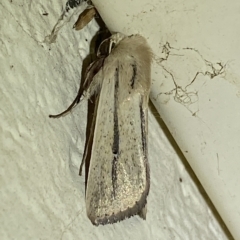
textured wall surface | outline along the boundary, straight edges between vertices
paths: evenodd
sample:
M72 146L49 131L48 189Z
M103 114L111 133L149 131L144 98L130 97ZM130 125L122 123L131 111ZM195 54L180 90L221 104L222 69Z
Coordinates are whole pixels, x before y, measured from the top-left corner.
M59 32L56 42L50 45L42 41L49 34L61 14L65 1L46 1L38 2L21 0L17 1L4 0L0 4L1 19L0 44L1 77L0 112L1 125L0 132L1 139L0 150L0 210L0 233L1 239L130 239L190 239L219 240L232 239L224 231L197 183L191 175L188 166L172 140L155 110L150 109L149 126L149 159L151 171L151 188L148 200L148 212L146 221L142 220L137 216L113 225L94 227L88 219L85 212L84 190L85 178L78 175L79 168L84 150L87 115L87 103L83 102L64 118L56 119L49 119L47 115L58 113L68 107L77 92L81 75L82 62L89 52L89 44L97 29L97 24L93 21L81 32L74 31L72 27L77 17L77 13L65 24Z

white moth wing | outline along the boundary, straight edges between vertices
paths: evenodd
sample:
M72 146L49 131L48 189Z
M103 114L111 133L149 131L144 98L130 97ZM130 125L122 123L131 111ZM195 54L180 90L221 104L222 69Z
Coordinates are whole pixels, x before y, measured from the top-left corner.
M148 161L147 160L147 120L148 102L151 80L150 75L151 51L144 38L138 35L124 38L112 51L110 55L106 58L103 66L99 73L102 77L93 141L86 193L86 206L89 219L96 225L100 224L113 223L136 214L139 214L145 205L150 186Z

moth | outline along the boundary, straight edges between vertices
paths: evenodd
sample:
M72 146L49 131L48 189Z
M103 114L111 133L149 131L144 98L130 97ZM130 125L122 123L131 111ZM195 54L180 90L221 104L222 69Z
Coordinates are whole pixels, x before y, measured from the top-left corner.
M76 30L80 30L84 28L94 17L96 14L96 9L92 6L90 6L82 12L79 16L77 20L73 26L74 29Z
M83 98L80 95L80 89L76 98L67 110L60 114L56 115L50 115L50 117L58 117L68 112L82 99L89 99L92 95L97 94L97 103L92 130L93 138L86 190L86 209L88 217L94 225L114 223L137 214L146 220L146 206L150 185L150 176L148 160L148 141L147 137L148 133L148 105L151 82L151 70L152 52L145 38L139 35L126 36L120 33L116 33L101 43L97 53L98 59L89 66L86 72L84 84L86 88L83 92Z

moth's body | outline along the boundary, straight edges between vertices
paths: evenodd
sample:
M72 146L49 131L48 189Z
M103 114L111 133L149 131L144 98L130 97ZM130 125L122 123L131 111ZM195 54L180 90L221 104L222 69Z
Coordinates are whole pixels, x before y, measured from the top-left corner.
M97 92L98 103L95 113L91 136L93 136L93 141L89 168L86 192L86 204L87 214L92 223L96 225L116 222L137 214L141 215L145 219L145 213L144 209L150 185L149 169L147 155L147 144L148 104L151 81L150 71L152 56L151 50L144 38L139 35L134 35L127 37L120 34L115 34L101 44L98 51L98 59L89 66L87 72L84 83L86 90L84 95L87 99ZM70 111L80 100L81 94L81 88L78 95L68 109L62 113L57 115L50 115L50 117L59 117ZM111 42L108 46L103 44Z
M150 76L151 51L144 38L138 35L134 35L129 37L125 37L117 43L107 58L105 58L103 66L95 76L87 91L87 96L91 96L95 92L99 92L99 98L97 110L89 170L86 193L86 204L88 217L96 225L101 224L112 223L140 213L146 203L146 199L149 191L149 170L147 158L147 127L148 101L151 81ZM117 38L123 35L112 35L112 39Z

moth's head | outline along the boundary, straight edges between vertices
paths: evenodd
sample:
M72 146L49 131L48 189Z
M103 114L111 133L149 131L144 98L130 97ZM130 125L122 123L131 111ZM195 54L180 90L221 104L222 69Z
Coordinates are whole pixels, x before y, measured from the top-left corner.
M115 33L117 34L114 34L110 37L104 40L100 45L97 52L97 57L104 57L108 56L111 52L118 44L122 39L126 37L124 34L120 33Z
M110 38L110 45L111 45L109 49L110 50L109 54L113 48L117 45L118 45L118 44L122 39L126 37L124 34L120 33L117 33L113 34Z

